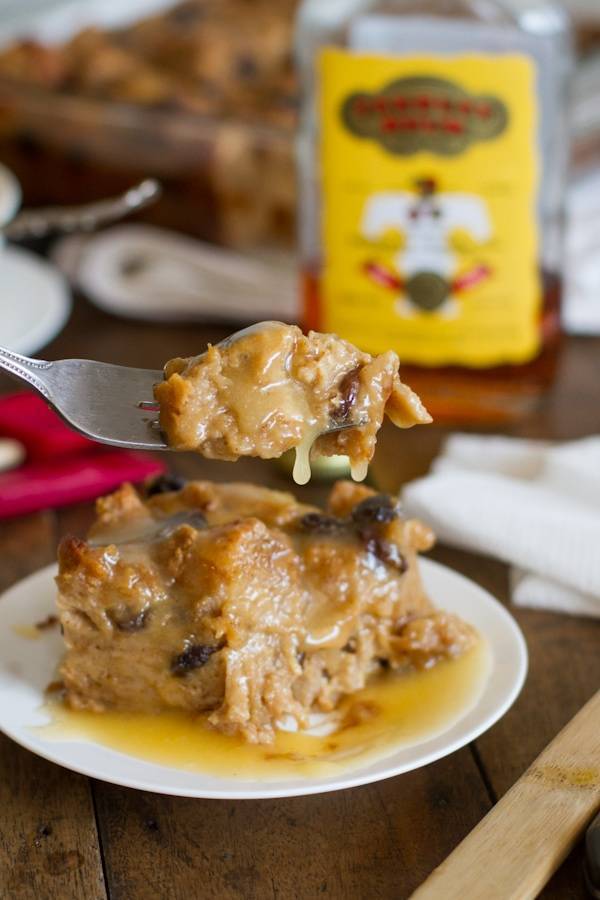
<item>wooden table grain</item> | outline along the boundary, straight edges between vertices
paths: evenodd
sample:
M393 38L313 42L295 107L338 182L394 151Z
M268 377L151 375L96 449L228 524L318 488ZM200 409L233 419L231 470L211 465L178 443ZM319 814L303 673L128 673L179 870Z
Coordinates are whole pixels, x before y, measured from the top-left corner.
M155 795L94 781L47 763L0 736L0 897L45 900L187 900L206 898L253 900L299 898L406 898L465 836L600 684L600 622L551 613L514 609L530 650L530 671L522 695L503 719L473 744L425 768L380 783L319 796L265 801L204 801ZM78 299L67 329L43 352L47 358L84 357L157 369L169 356L194 354L226 332L221 327L168 327L115 320ZM600 339L569 339L565 344L558 385L538 413L512 433L552 439L567 439L600 432ZM91 506L84 505L0 523L0 589L54 559L58 539L67 532L83 534L91 519ZM425 471L444 437L444 430L433 426L402 433L384 429L373 469L378 484L388 490ZM189 477L252 479L276 487L291 487L275 465L253 460L242 461L235 467L179 454L170 460L173 469ZM507 568L495 560L438 546L431 555L483 585L505 603L508 598ZM584 897L581 845L570 856L541 896L561 900ZM302 497L319 501L324 489L315 484L297 490ZM14 389L14 384L2 378L0 392Z

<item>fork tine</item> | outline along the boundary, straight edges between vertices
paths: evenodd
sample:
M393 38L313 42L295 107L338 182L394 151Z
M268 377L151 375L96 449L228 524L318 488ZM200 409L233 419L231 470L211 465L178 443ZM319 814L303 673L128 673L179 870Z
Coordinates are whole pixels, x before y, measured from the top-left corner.
M367 423L367 419L360 419L355 422L354 421L348 422L341 424L333 425L325 431L321 433L321 436L332 434L345 430L353 428L360 428L364 427Z

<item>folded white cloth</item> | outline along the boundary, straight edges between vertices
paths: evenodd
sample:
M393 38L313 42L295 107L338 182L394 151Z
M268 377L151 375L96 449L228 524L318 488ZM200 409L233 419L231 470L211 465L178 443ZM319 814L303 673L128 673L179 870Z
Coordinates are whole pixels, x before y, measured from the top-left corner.
M517 604L600 617L600 437L591 437L561 445L511 438L456 434L449 438L440 457L434 462L431 474L407 485L403 492L403 501L408 512L426 520L445 543L495 556L512 565L512 600Z

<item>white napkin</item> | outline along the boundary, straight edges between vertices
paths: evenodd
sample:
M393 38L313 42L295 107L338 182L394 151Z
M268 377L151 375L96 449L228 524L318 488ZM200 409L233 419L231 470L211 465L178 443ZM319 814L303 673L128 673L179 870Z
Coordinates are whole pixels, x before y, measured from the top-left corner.
M407 485L403 492L403 501L408 512L427 521L444 543L495 556L515 567L511 573L512 599L516 604L600 617L600 437L592 437L561 445L510 438L456 434L449 438L440 457L434 462L431 474Z
M265 251L258 256L244 256L168 230L140 224L119 224L92 235L70 235L61 239L54 247L52 257L59 269L86 294L91 301L111 314L154 321L206 321L214 320L244 323L266 319L296 321L299 315L297 273L294 261L290 254Z

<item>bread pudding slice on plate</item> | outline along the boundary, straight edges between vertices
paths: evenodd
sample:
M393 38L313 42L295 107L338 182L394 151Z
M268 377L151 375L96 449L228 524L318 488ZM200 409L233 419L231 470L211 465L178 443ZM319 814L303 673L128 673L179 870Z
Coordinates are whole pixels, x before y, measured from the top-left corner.
M149 486L144 497L128 484L97 503L97 518L86 541L67 537L59 547L58 606L67 650L61 668L67 704L79 709L158 712L169 709L206 712L213 727L257 743L270 743L281 720L290 716L303 728L311 712L333 710L342 698L362 688L371 676L383 669L410 670L433 666L440 660L460 655L475 642L475 631L456 617L435 609L423 591L416 553L431 546L434 536L424 524L404 517L396 500L350 482L338 482L331 491L327 512L297 502L292 495L248 484L218 484L196 481L179 488L163 478Z
M385 414L399 428L432 421L418 397L400 380L398 355L390 351L374 358L334 335L311 332L305 336L297 326L274 322L264 322L240 332L198 357L171 360L165 367L165 381L155 386L155 397L160 407L160 426L172 450L196 450L207 457L233 461L244 455L272 459L295 447L296 453L295 481L306 484L310 477L309 455L346 455L351 459L353 479L362 480L375 450L376 438Z

